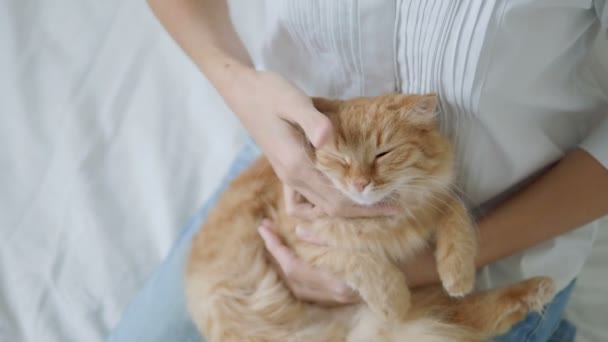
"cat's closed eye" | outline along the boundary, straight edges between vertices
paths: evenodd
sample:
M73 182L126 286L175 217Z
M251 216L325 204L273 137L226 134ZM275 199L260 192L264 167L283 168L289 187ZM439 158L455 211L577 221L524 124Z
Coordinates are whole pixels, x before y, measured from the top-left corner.
M378 159L385 156L391 152L393 150L388 150L377 154L375 158Z

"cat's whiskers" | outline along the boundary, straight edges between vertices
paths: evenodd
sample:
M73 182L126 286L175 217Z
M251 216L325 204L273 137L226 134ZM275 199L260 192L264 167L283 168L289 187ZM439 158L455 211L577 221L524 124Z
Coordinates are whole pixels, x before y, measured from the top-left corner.
M423 204L425 206L433 208L439 211L439 212L443 211L440 209L448 209L450 204L447 199L441 197L437 197L436 193L429 198L429 201ZM429 189L420 187L414 186L413 185L410 189L415 191L419 191L423 190L428 191L428 190ZM440 208L433 204L432 203L434 202L439 202L439 203L444 205L444 208ZM468 224L468 223L464 218L460 218L459 221L463 223Z
M436 205L435 203L443 204L444 206L449 204L448 200L438 194L437 191L431 191L427 188L422 187L414 185L410 185L407 187L407 191L412 194L422 197L423 199L418 201L417 205L431 207L441 212L441 208ZM413 204L405 198L396 198L403 206L407 206Z
M436 177L425 175L420 175L418 178L422 180L433 182L434 184L449 187L452 193L459 198L463 198L469 202L473 202L472 200L466 193L463 188L456 183L457 182L444 183L435 178Z
M401 207L405 210L412 212L421 207L425 206L426 208L430 208L434 209L438 212L440 212L444 211L445 208L442 208L434 204L427 203L421 204L418 206L414 207L407 205L405 205L410 203L406 203Z
M418 176L415 180L424 182L436 188L438 188L456 197L457 198L461 198L460 194L454 190L454 187L450 184L438 180L434 177L430 176ZM405 187L410 187L414 186L414 183L409 183L407 184L400 184L400 186Z
M423 227L424 226L422 223L414 213L412 209L405 207L403 209L403 213L406 218L410 220L413 220L419 227Z

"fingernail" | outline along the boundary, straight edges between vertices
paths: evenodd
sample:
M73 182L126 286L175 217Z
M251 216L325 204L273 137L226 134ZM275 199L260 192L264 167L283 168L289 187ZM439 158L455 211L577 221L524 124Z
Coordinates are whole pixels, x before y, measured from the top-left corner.
M259 226L261 227L258 227L258 232L264 240L267 236L268 232L267 228L263 226Z
M264 218L261 222L261 224L262 226L267 228L270 229L274 229L274 224L272 220Z
M297 227L296 225L296 235L300 238L306 240L310 239L312 236L312 234L307 230L298 225Z

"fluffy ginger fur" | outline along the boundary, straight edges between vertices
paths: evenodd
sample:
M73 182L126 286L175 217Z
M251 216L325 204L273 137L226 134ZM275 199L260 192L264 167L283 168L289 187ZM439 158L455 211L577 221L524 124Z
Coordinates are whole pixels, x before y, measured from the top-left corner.
M333 185L354 201L363 205L382 203L401 206L401 214L389 217L347 218L326 217L310 222L295 219L285 212L281 183L263 156L230 184L194 240L185 275L185 285L189 310L200 331L211 341L482 341L505 331L532 310L540 310L552 297L554 291L551 279L539 277L507 287L466 295L473 289L475 276L474 260L477 248L475 231L465 208L452 190L454 171L452 150L449 141L436 129L436 99L434 95L387 95L373 98L359 98L346 101L314 99L315 107L331 119L334 129L333 141L315 151L305 143L312 164L331 180ZM362 303L338 308L325 308L297 300L284 285L256 230L261 218L268 218L274 221L284 242L306 261L343 279L361 295ZM442 285L416 289L411 294L400 266L429 245L434 249ZM328 243L330 247L314 245L297 240L294 229L299 223Z

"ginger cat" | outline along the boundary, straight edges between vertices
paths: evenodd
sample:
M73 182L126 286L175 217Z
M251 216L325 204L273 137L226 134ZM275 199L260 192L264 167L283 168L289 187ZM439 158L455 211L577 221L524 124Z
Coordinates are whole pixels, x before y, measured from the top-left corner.
M400 206L401 214L389 217L357 218L322 218L310 223L286 215L281 184L267 160L262 157L230 184L194 240L186 269L185 285L189 310L201 333L211 341L482 341L504 332L532 310L540 310L553 296L553 282L549 279L539 277L507 287L466 295L473 289L475 276L476 234L465 207L452 191L454 160L450 143L436 128L436 97L432 95L386 95L373 98L359 98L346 101L315 99L314 105L331 119L335 132L333 141L315 151L304 143L316 168L326 175L341 192L359 204L370 205L382 202ZM296 300L284 285L268 255L256 229L262 217L275 221L284 242L306 261L343 279L360 294L363 303L337 308L326 308ZM434 248L442 285L416 289L411 294L400 266L428 245ZM331 247L308 244L296 238L295 228L299 223L328 243Z

